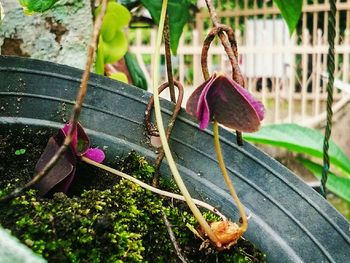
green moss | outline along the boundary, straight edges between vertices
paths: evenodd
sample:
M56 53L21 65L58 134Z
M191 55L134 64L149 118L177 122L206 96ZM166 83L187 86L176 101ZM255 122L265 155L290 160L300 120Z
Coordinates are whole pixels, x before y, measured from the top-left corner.
M84 164L80 164L77 171L78 177L69 196L62 193L56 193L51 199L45 198L39 198L34 190L29 190L23 195L15 199L3 209L0 215L0 223L7 228L25 244L50 262L177 262L173 247L161 214L161 209L166 214L181 248L190 262L264 262L264 255L253 247L250 243L241 240L233 249L219 253L211 249L199 251L201 243L186 226L187 222L197 228L196 222L183 202L164 199L126 180L120 179ZM146 182L150 183L154 169L145 159L132 152L113 166ZM0 182L0 196L4 195L15 187L16 181L6 179ZM161 183L163 188L176 188L173 183ZM206 213L207 220L213 220L214 215Z

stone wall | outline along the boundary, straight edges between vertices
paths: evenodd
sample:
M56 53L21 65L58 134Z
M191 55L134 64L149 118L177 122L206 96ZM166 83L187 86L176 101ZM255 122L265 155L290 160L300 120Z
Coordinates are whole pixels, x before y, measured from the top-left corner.
M92 18L90 1L78 0L61 0L56 3L53 8L43 14L26 15L17 0L1 0L5 12L5 16L0 26L0 54L5 55L10 55L23 56L60 63L80 68L84 67L86 59L87 48L92 30Z

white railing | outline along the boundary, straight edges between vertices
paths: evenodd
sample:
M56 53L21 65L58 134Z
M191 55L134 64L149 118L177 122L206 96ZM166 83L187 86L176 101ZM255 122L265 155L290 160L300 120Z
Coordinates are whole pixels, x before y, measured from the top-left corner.
M290 38L285 28L281 24L281 19L276 8L272 5L259 8L255 5L249 9L238 9L219 11L218 16L235 28L241 28L235 30L238 46L242 71L246 74L246 88L263 102L267 111L265 123L295 122L310 126L314 126L324 119L326 102L326 79L323 77L326 71L328 46L326 37L328 21L327 12L329 8L328 2L318 4L316 0L313 4L304 4L302 18L302 26L300 35L295 34ZM174 66L175 78L185 85L185 101L194 88L200 85L203 80L200 64L201 44L208 29L204 27L209 18L207 13L203 11L196 16L196 28L185 31L180 41L177 55L172 58ZM338 9L336 19L337 24L335 73L338 83L349 84L350 64L350 0L337 3ZM136 55L151 88L152 64L152 54L154 50L155 36L155 29L145 31L137 28L132 34L134 34L134 42L129 50ZM223 48L216 41L210 48L208 62L211 71L224 71L230 75L230 65ZM334 94L335 101L334 109L338 110L349 101L349 95L336 87ZM161 69L161 75L165 82L166 76L164 65ZM251 37L252 28L256 29L255 36ZM340 27L341 18L347 20ZM308 21L312 21L312 25L308 25ZM162 96L169 97L168 93ZM261 13L265 17L260 17Z

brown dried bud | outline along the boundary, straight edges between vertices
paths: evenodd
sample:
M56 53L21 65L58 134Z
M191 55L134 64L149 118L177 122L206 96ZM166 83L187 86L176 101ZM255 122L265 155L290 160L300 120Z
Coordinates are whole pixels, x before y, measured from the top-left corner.
M243 233L240 227L236 223L229 221L221 221L217 222L214 222L210 224L210 226L214 233L220 241L223 247L219 249L225 248L223 249L228 248L233 245L237 243L238 239L240 238Z

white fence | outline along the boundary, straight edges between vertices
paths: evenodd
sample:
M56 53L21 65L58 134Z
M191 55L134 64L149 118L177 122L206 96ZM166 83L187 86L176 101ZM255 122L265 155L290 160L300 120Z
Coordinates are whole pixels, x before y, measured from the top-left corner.
M223 21L234 27L238 44L241 67L246 76L246 87L258 98L263 102L267 111L265 123L295 122L309 126L315 126L325 118L326 80L323 76L326 71L328 46L326 38L329 6L327 1L322 3L304 4L301 30L290 38L278 13L278 9L265 1L263 7L258 7L255 3L251 8L237 7L231 10L218 11L218 15ZM207 11L203 11L197 14L195 28L185 31L180 41L177 56L172 58L174 66L175 78L185 85L185 99L203 80L200 64L201 44L208 29L204 27L209 24ZM336 48L336 70L335 77L342 83L348 83L350 71L350 0L336 3L338 8L336 19L337 25ZM152 74L152 56L155 44L155 29L149 30L136 29L134 33L134 42L131 47L131 52L135 53L151 87L150 77ZM208 63L211 71L223 71L230 74L230 65L223 48L216 41L209 50ZM349 101L350 95L336 88L334 92L335 103L334 110L338 110ZM165 82L166 76L164 65L161 69L161 75Z

